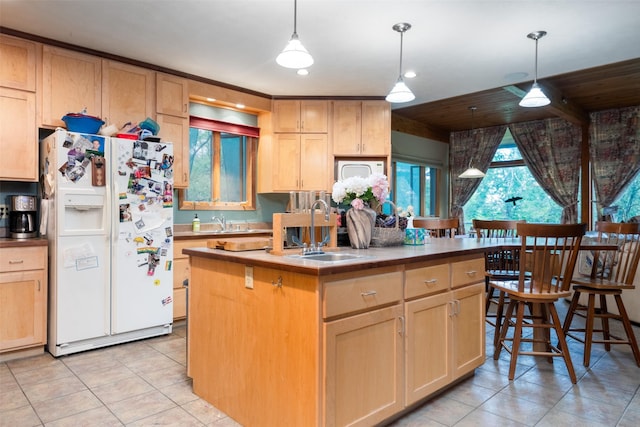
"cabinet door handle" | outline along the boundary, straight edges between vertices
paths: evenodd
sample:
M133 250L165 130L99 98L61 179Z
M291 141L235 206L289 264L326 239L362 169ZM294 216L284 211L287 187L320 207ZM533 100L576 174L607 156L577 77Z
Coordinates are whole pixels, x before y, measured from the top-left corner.
M368 296L373 296L377 295L377 291L375 290L369 290L367 291L361 292L361 296L365 297Z
M183 108L183 112L186 113L187 111L187 104L185 103Z
M403 336L405 331L405 320L404 316L399 316L400 326L398 333L401 336Z
M11 260L10 259L9 264L20 264L24 263L24 260Z
M41 282L39 279L37 282L37 291L40 292L41 288Z
M424 280L423 284L424 283L425 284L429 287L436 284L437 283L437 279L427 279L429 280Z
M455 308L454 301L449 301L448 303L450 307L450 309L449 316L452 317L455 315Z
M475 276L477 272L476 270L471 270L466 273L469 276Z

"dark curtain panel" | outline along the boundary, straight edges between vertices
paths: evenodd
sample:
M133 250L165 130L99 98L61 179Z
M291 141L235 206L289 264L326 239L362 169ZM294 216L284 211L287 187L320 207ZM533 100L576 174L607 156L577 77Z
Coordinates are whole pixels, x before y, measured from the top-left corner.
M449 160L449 165L451 180L451 209L450 218L459 217L459 234L465 234L463 208L480 184L481 179L469 179L457 177L471 165L486 173L501 141L506 131L507 125L464 131L450 133Z
M548 119L536 121L512 124L509 128L527 166L536 180L550 197L563 208L562 213L561 223L576 223L578 218L577 209L580 177L581 155L581 128L563 119Z
M640 106L602 111L590 114L590 157L597 202L598 217L600 217L602 208L610 206L619 195L640 170Z

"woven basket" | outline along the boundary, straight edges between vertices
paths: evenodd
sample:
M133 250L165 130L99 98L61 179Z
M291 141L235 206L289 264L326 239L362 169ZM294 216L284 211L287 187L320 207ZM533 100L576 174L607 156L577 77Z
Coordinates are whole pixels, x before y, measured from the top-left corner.
M373 230L370 246L377 247L381 247L398 246L403 244L405 232L399 227L399 218L397 213L397 209L394 203L390 201L386 201L385 203L389 203L392 207L396 219L394 228L374 227ZM382 204L377 207L381 210Z

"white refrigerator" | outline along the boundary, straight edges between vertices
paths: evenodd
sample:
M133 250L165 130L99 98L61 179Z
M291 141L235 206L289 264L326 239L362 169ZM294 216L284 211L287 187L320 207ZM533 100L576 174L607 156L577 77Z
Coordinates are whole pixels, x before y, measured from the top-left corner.
M42 218L41 231L49 239L49 296L48 351L56 357L77 352L138 339L171 333L173 310L173 156L172 145L157 139L141 141L68 132L62 128L41 141Z

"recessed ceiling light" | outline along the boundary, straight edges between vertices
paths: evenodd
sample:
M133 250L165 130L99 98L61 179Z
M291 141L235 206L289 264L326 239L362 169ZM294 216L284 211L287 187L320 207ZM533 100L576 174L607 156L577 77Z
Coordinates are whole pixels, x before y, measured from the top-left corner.
M404 77L407 78L415 78L417 74L413 71L408 71L404 73Z
M309 71L306 69L298 69L297 72L298 75L305 76L309 74Z
M245 107L245 105L241 103L237 103L236 106L236 107L240 109L244 109Z

